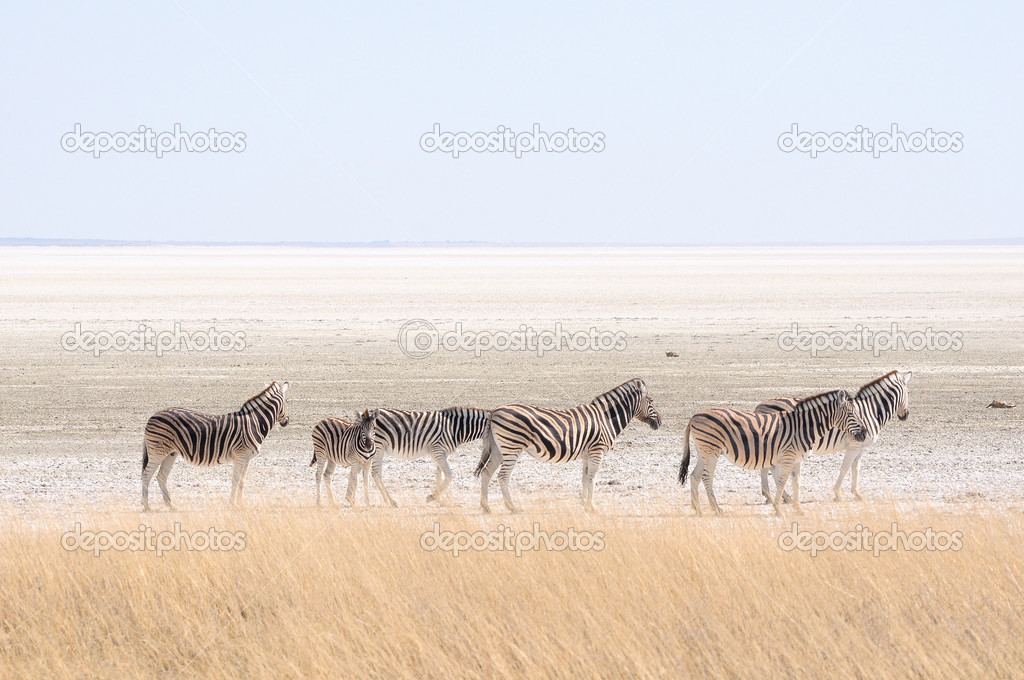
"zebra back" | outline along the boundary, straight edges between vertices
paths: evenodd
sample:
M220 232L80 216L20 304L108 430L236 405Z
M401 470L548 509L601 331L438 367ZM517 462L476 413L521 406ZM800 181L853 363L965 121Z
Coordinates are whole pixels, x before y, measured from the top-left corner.
M439 449L449 454L459 446L483 437L489 421L489 411L465 407L454 407L436 411L408 411L393 409L380 409L375 437L378 446L392 455L408 459L430 454Z

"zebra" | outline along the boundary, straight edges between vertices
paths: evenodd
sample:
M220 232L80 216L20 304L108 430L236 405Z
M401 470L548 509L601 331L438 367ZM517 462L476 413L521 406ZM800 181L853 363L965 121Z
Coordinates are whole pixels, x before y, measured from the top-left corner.
M366 499L366 505L370 505L368 479L369 463L376 449L374 439L377 418L380 410L365 410L356 423L337 418L328 418L320 421L312 431L313 455L309 467L317 466L316 475L316 496L317 506L321 508L321 480L331 505L335 505L331 484L336 465L350 467L349 481L346 498L350 505L354 505L359 471L363 473L364 490Z
M773 502L777 514L781 515L781 493L792 471L796 470L793 480L793 507L799 514L799 469L796 464L813 443L834 429L846 429L856 441L864 441L865 432L850 406L851 396L844 390L834 390L799 400L790 411L770 413L751 413L725 408L711 408L699 412L690 419L684 434L684 450L678 477L679 483L685 486L690 459L690 439L692 431L697 457L691 480L691 503L697 514L701 514L698 494L699 483L703 481L710 505L715 513L722 514L713 492L714 470L720 455L725 454L737 465L745 469L761 469L775 465L780 466L781 480Z
M483 409L464 407L454 407L435 411L408 411L392 409L380 409L377 419L375 437L376 451L371 462L371 469L374 481L387 502L397 507L384 485L381 474L383 459L388 454L403 460L411 460L424 456L431 456L436 464L435 488L426 498L427 503L439 500L451 481L452 474L447 457L461 445L480 439L486 431L490 413Z
M841 485L848 471L852 470L851 484L853 496L858 500L864 500L857 488L861 456L871 451L877 442L881 429L895 414L900 421L905 421L909 415L907 403L907 385L913 377L913 372L892 371L860 387L850 404L866 432L866 439L860 443L841 430L832 430L815 442L808 453L819 454L846 453L834 491L836 501L841 500ZM792 410L797 400L791 397L779 397L759 405L754 411L764 413ZM761 472L762 495L771 500L768 478L769 469L765 468ZM779 472L776 466L772 470L778 483ZM783 500L788 500L788 495L783 490Z
M591 403L566 410L555 410L520 404L503 406L492 411L489 431L484 439L484 448L474 475L481 477L481 506L484 513L490 513L488 502L488 487L493 474L500 467L498 477L505 504L512 513L518 511L511 497L509 483L512 470L520 454L525 451L542 461L565 462L581 459L583 463L581 501L587 510L593 510L593 484L605 453L612 449L615 439L634 418L646 423L655 431L661 426L661 419L644 381L638 378L624 383L598 396Z
M186 409L173 408L160 411L150 417L145 427L142 463L142 501L145 511L149 511L148 488L153 475L159 470L157 477L164 502L173 510L166 482L178 454L195 465L208 466L234 461L230 503L242 505L242 493L249 461L259 453L260 446L276 422L284 428L288 423L286 396L288 383L271 382L263 391L245 402L238 411L222 415L210 415Z

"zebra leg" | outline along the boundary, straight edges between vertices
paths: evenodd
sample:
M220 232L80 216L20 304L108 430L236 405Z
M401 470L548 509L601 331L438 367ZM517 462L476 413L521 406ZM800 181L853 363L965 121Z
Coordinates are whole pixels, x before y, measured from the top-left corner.
M352 464L349 469L348 480L345 497L347 502L351 507L355 507L358 487L358 478L360 467L356 464Z
M336 507L337 504L333 492L332 486L333 476L337 465L334 460L327 461L325 470L323 476L324 488L328 501L332 507Z
M506 507L510 512L515 513L519 511L512 499L509 484L512 470L517 462L519 453L506 454L499 448L501 455L501 463L498 475L499 483Z
M584 492L586 500L585 505L586 510L590 511L594 511L593 500L593 488L596 477L603 459L603 451L592 451L588 458L588 474L586 482L586 488Z
M781 473L778 465L771 467L774 478L777 487L781 482ZM792 499L788 492L783 487L782 496L783 503L790 503Z
M761 492L766 500L766 504L770 504L772 500L769 481L769 472L772 468L764 468L760 470L761 486Z
M242 496L247 469L253 454L247 453L235 458L232 481L232 490L229 503L243 509L245 508L244 502Z
M712 511L721 516L723 512L718 504L713 491L713 481L714 473L719 457L715 456L708 461L704 467L701 477L704 485Z
M588 464L589 462L587 457L582 457L582 477L579 498L581 504L586 506L585 490L588 478Z
M398 505L392 498L388 492L383 482L381 473L383 456L375 454L371 462L371 469L373 478L385 502L393 507L398 507Z
M163 499L168 508L174 510L169 494L167 486L167 481L172 467L176 459L176 455L169 455L160 463L159 470L157 474L157 478Z
M489 451L489 455L481 471L481 508L485 514L489 514L490 510L488 502L488 491L490 482L493 475L498 468L501 462L501 456L500 451L493 440L484 446L490 446Z
M799 515L803 514L799 499L800 487L800 477L802 464L802 460L797 460L793 468L792 475L792 485L793 489L792 500L795 513ZM783 488L783 502L785 502L785 491Z
M858 453L858 448L852 448L846 451L838 479L834 487L835 501L841 501L841 487L846 475Z
M165 458L146 455L144 461L145 464L143 468L141 477L142 485L142 502L144 511L149 512L151 509L148 500L148 489L153 476L162 463Z
M321 484L323 479L326 459L322 458L318 458L317 462L317 466L315 479L316 483L316 503L318 508L322 507L321 496Z
M362 471L364 494L365 503L368 508L372 504L370 503L369 480L370 464L368 463L363 463L361 467Z
M780 465L780 470L781 480L777 487L773 504L776 515L782 517L781 507L782 499L786 483L787 483L794 467L794 461L792 457L784 457Z
M449 466L446 453L442 451L434 455L437 471L435 483L435 492L427 496L427 502L440 501L442 495L450 483L452 478L452 473Z
M703 472L705 465L704 457L698 446L695 445L696 453L696 462L690 478L691 486L691 504L693 508L698 516L702 515L699 499L699 487L703 476Z
M852 464L851 475L851 488L854 498L859 501L864 501L863 497L859 492L858 488L859 468L864 451L861 448L858 452Z

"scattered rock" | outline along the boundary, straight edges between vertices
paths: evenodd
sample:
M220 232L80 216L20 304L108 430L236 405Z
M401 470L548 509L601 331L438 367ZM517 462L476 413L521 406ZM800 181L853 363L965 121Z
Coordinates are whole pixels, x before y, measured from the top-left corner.
M1016 408L1016 404L1014 403L996 400L994 400L985 408L996 408L1003 409Z
M666 353L666 357L675 358L679 357L679 353L672 351L667 351Z

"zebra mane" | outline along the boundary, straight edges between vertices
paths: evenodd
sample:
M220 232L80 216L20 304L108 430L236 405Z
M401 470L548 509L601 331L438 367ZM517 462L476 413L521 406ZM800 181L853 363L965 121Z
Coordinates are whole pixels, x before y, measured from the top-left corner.
M275 394L279 393L280 388L276 381L273 381L259 393L246 401L239 410L240 412L247 413L256 409L258 405L266 402L265 398L269 393L274 392Z
M791 411L793 413L802 413L816 408L820 406L831 405L840 399L840 395L844 395L848 401L851 396L844 390L839 389L821 393L798 400Z
M867 383L860 388L857 393L855 398L863 397L879 391L883 382L888 382L891 377L894 381L898 379L898 370L893 370L886 374Z
M594 398L590 403L594 405L600 405L606 403L610 400L633 392L640 393L641 388L644 384L642 378L636 378L625 382L616 387L601 394Z

